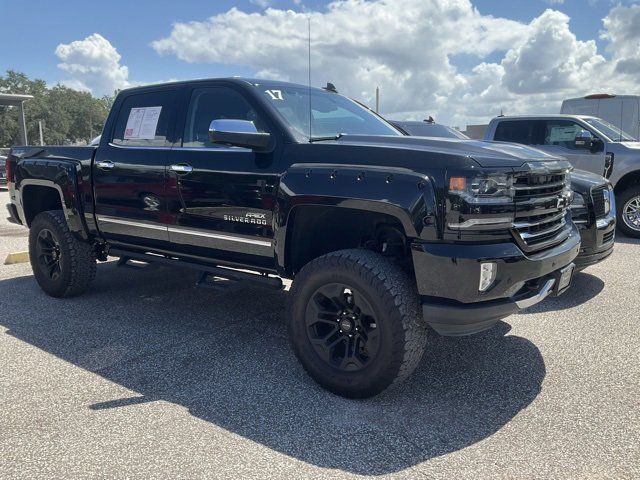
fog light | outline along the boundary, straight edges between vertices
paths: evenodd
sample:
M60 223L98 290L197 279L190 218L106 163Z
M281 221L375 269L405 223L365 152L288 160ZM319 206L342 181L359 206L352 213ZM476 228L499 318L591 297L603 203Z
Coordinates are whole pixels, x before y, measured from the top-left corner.
M479 289L480 292L484 292L492 285L495 280L497 271L497 264L492 262L485 263L481 263Z

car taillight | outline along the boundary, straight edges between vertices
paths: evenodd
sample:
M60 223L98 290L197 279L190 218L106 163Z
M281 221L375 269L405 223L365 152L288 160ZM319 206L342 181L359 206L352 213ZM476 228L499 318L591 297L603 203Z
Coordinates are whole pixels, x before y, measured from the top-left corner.
M12 180L11 163L10 156L7 156L5 162L5 173L7 182L7 186L8 186L10 182L11 184L13 179Z

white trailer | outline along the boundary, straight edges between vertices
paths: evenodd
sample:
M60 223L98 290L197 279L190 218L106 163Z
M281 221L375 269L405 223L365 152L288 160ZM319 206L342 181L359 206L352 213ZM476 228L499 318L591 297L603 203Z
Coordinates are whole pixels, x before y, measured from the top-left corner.
M595 94L584 97L568 99L564 100L561 107L561 114L577 115L598 117L614 125L636 139L640 139L640 95L625 95Z

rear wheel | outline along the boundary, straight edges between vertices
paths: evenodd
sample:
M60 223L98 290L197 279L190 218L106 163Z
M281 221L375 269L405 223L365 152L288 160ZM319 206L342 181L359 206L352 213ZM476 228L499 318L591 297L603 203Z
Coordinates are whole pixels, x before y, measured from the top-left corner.
M617 215L617 224L622 232L631 237L640 238L640 184L629 188L622 192L616 200L618 210Z
M343 250L319 257L305 266L296 277L291 290L288 314L289 331L294 351L308 373L323 387L342 396L360 398L373 396L410 375L420 361L426 341L426 327L420 314L419 299L415 285L403 271L389 259L367 250Z
M85 291L95 276L96 270L96 257L92 245L77 239L69 229L62 211L48 211L38 214L32 221L29 234L29 250L31 266L37 282L44 292L53 297L66 297L80 294Z

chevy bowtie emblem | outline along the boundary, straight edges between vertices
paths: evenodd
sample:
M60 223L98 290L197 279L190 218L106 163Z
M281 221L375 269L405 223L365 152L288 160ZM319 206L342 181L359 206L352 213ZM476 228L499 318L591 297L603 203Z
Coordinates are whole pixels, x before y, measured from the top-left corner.
M564 208L567 204L568 203L566 198L564 197L559 197L557 200L557 208L560 209Z

